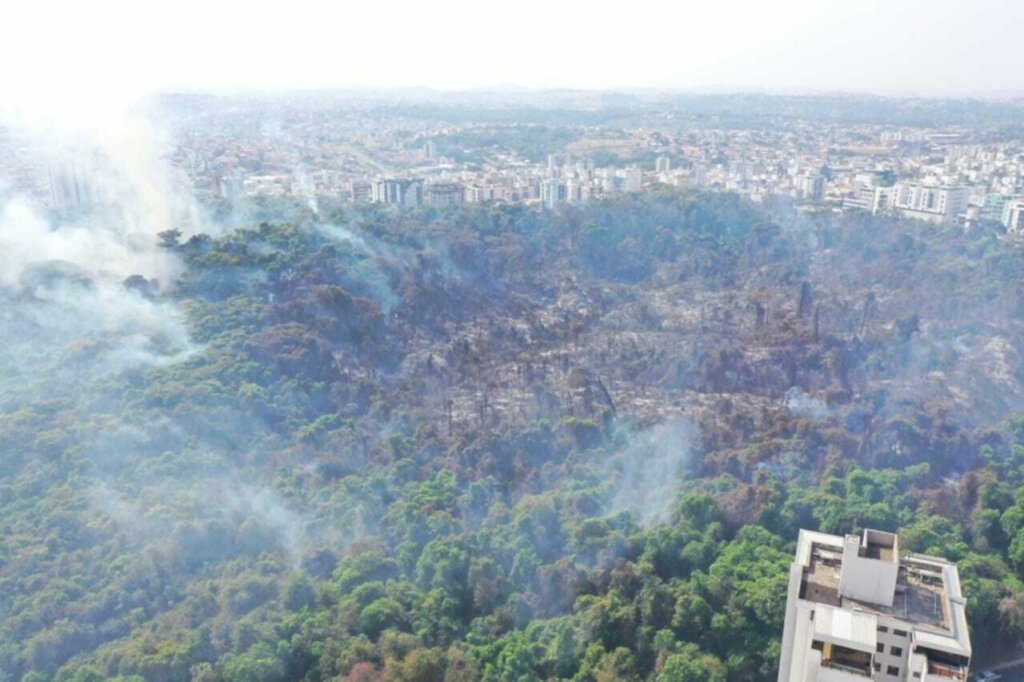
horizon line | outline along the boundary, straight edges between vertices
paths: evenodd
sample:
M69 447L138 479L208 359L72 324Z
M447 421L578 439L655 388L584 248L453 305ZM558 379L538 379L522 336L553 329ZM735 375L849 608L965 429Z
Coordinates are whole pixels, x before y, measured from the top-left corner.
M227 96L254 95L357 93L432 94L442 96L463 95L560 94L599 95L664 95L726 96L760 95L772 97L842 97L892 99L967 100L1011 100L1024 99L1024 88L937 91L933 90L910 90L902 91L881 89L769 87L721 85L686 87L680 86L640 86L622 85L603 87L569 86L532 86L513 83L496 83L484 85L460 87L443 87L417 84L393 85L354 83L345 84L298 86L257 85L207 86L174 86L155 90L144 96L207 95Z

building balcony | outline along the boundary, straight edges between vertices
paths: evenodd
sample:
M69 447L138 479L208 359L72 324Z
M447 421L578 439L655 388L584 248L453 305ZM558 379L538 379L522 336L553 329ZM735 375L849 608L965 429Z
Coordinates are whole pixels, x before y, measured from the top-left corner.
M924 677L924 682L950 682L951 680L957 682L964 682L967 678L967 673L966 668L959 666L937 663L929 661L927 667L926 675Z
M828 643L822 643L822 657L820 662L819 679L824 681L831 680L835 682L868 679L872 679L872 656L868 653Z

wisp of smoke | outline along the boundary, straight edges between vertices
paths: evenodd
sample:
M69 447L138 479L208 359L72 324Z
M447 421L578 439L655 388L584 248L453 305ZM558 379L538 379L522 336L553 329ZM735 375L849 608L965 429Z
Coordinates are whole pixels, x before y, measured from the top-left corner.
M342 243L364 258L351 266L352 272L361 283L367 287L367 291L378 304L385 313L389 312L399 303L399 297L392 289L385 275L377 264L379 260L395 259L402 260L403 256L393 248L376 240L372 245L365 237L342 225L317 223L309 227L315 232L328 239Z
M787 409L793 415L815 420L819 420L827 418L830 413L828 406L819 398L813 397L795 385L787 390L784 396Z
M88 378L136 367L176 361L188 355L193 349L182 313L176 306L155 296L160 281L175 276L180 266L167 254L159 252L154 240L130 239L87 221L51 226L23 200L15 199L0 208L0 339L0 364L5 369L0 389L5 394L28 389L43 379ZM152 292L126 287L126 278L141 273Z
M612 502L612 512L631 511L642 524L660 523L668 520L682 478L691 462L696 435L691 425L681 418L672 418L631 435L625 447L619 450L610 461L611 474L615 483L615 495Z
M178 525L200 519L239 531L247 524L264 535L271 544L264 549L278 549L297 567L310 545L307 541L307 525L302 515L292 509L278 493L266 487L255 487L233 478L221 477L208 479L201 488L194 488L172 477L154 481L129 494L102 479L97 479L88 494L93 509L112 521L126 536L141 544L159 544ZM238 549L225 547L225 553L232 553Z
M319 218L320 214L319 203L316 197L314 184L310 179L304 167L300 166L293 172L294 188L300 194L313 215Z
M282 496L271 489L264 487L256 488L237 481L219 481L208 484L206 499L213 500L239 519L250 519L274 534L279 545L297 566L306 546L306 525L302 516L289 507Z

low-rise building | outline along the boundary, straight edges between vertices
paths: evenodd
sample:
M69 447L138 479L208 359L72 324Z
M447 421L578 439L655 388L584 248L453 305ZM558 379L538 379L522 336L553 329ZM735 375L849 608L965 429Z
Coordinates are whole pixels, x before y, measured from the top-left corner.
M1006 207L1014 198L1012 195L991 193L987 193L981 198L978 219L993 222L1004 222L1004 215Z
M843 198L843 208L855 208L876 214L889 208L892 200L892 188L866 185L861 185L856 187L850 195Z

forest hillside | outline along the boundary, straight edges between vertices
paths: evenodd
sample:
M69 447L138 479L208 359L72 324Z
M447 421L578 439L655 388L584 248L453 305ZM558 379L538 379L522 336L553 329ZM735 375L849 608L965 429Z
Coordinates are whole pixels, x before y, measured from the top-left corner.
M901 532L901 547L959 561L977 662L997 659L1024 639L1024 262L1020 245L1000 235L869 215L797 212L782 204L755 205L732 195L665 192L564 207L346 208L321 217L299 209L204 234L163 233L152 249L167 274L157 280L133 274L111 288L82 267L54 258L0 276L0 680L342 680L359 681L580 680L746 681L775 679L789 565L800 527L840 534L868 527Z

